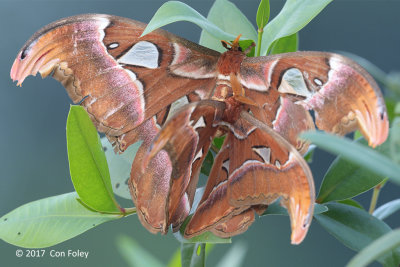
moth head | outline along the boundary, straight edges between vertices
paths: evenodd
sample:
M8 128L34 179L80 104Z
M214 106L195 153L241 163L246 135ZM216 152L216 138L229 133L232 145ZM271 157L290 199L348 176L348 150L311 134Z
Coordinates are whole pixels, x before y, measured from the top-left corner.
M245 49L240 46L239 41L239 40L242 35L239 35L233 42L225 41L226 40L221 40L221 42L224 48L225 48L229 51L237 51L242 53L246 55L248 55L256 45L253 41L246 49Z
M225 41L226 40L221 40L223 47L230 51L241 51L242 53L242 49L239 44L239 41L242 35L243 34L239 34L233 42Z

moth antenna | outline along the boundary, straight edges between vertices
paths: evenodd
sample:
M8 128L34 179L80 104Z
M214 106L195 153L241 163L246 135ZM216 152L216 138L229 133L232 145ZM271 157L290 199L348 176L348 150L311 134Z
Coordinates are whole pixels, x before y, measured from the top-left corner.
M221 40L222 45L228 50L238 50L240 49L239 42L240 38L242 35L243 34L239 34L233 42L225 41L226 40Z
M233 40L232 46L236 46L234 45L239 46L239 41L242 35L243 34L239 34L234 41Z
M231 50L232 45L233 44L229 42L224 40L221 40L221 44L224 45L222 46L228 50Z

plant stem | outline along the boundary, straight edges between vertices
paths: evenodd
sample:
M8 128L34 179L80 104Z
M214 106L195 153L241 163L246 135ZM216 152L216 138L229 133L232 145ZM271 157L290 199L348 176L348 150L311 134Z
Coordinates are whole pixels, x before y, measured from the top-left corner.
M135 213L136 213L136 208L134 207L130 208L126 208L124 209L124 213L125 215L129 215Z
M256 56L260 56L261 46L263 31L263 29L261 28L259 28L258 31L257 49Z
M120 208L120 212L104 212L92 210L95 212L98 212L102 214L115 215L128 216L132 214L135 214L136 212L136 207L131 207L133 208Z
M387 181L388 179L386 178L380 183L376 186L374 187L372 196L369 209L369 213L372 214L373 214L374 210L375 210L378 199L380 192L380 191L384 185Z
M373 192L371 200L369 209L369 213L372 214L374 211L376 206L380 191L380 187L379 185L377 186L373 189Z

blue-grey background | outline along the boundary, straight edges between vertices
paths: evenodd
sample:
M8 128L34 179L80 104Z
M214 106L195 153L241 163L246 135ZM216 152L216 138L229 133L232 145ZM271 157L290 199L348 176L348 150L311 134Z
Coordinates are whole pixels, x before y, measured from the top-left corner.
M46 197L74 191L69 177L65 133L65 124L70 102L62 86L53 79L28 78L21 88L15 86L9 77L10 68L19 49L31 35L41 27L60 18L82 13L108 13L147 22L164 1L136 0L117 1L95 0L53 0L49 1L31 0L0 0L0 130L0 216L25 203ZM400 1L365 1L335 0L307 26L300 33L300 49L328 51L342 50L355 53L370 60L386 71L400 69L400 30ZM245 234L234 238L232 242L243 241L249 246L244 266L342 266L355 254L331 236L314 221L304 242L298 246L290 246L290 226L288 217L268 216L258 220ZM62 250L77 249L89 252L89 259L60 259L47 257L38 259L16 258L15 253L16 247L0 240L0 266L128 266L118 253L115 245L116 235L126 235L133 238L165 263L180 244L171 235L163 236L150 234L142 227L135 216L130 217L101 225L73 239L48 249ZM312 165L317 191L320 185L323 175L333 157L318 150ZM193 41L198 41L200 31L197 26L182 22L165 27L170 31ZM232 0L254 23L259 0ZM382 191L378 205L399 197L399 187L389 183ZM207 260L209 266L213 266L230 245L217 245ZM206 16L213 1L184 1ZM271 16L277 15L284 1L271 1ZM400 216L393 216L387 222L393 227L399 227ZM370 192L358 198L366 208L369 204Z

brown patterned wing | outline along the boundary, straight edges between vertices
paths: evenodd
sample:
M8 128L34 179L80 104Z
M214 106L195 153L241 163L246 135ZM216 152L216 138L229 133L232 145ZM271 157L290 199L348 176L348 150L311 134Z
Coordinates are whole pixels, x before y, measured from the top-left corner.
M229 219L228 220L218 224L212 229L210 230L213 234L222 238L228 238L242 233L245 232L254 221L255 219L255 212L252 208L248 208L250 209L247 209L241 213L233 216Z
M38 31L25 45L18 54L11 71L11 78L21 84L28 75L34 75L38 72L44 77L51 75L63 84L74 103L81 103L91 116L99 131L104 132L116 143L122 152L127 146L136 141L137 133L128 133L133 129L154 116L157 124L162 125L167 117L170 104L188 94L196 94L202 99L208 98L215 86L216 64L220 53L195 44L162 30L155 31L143 37L140 36L146 25L137 21L109 15L90 14L71 17L57 21Z
M211 100L206 100L198 102L186 105L179 110L163 127L150 146L143 159L134 162L132 169L138 170L143 169L143 176L133 175L131 178L132 182L131 193L136 196L136 202L139 217L148 222L152 220L165 223L161 232L165 233L170 223L176 228L181 224L188 214L192 203L202 163L206 156L212 140L217 131L217 126L214 125L214 121L219 121L225 108L225 103ZM155 173L154 170L163 166L152 165L152 161L161 156L165 156L171 169L167 177L162 173ZM163 180L160 180L160 175L162 175ZM141 168L138 168L141 163ZM156 228L157 224L153 227Z
M230 132L227 136L221 149L218 153L216 157L207 182L205 190L197 208L190 221L187 225L185 231L185 238L190 238L207 231L211 231L218 236L223 237L229 237L244 232L254 220L254 212L248 207L235 207L230 204L227 193L227 182L229 175L229 157L233 135Z
M135 132L138 133L140 139L144 140L136 154L131 170L130 178L128 182L130 193L137 210L138 217L144 227L145 226L151 233L166 233L168 229L168 218L166 217L165 210L159 208L161 207L165 207L167 202L166 196L168 195L169 190L168 186L171 172L172 172L172 165L166 152L162 151L149 161L146 173L142 173L140 170L142 163L147 152L152 143L154 136L156 136L159 130L154 120L148 120L129 133ZM150 199L150 202L146 202L145 199Z
M297 244L303 240L306 234L312 218L315 193L312 175L307 164L294 147L272 129L248 113L243 111L240 118L232 125L224 147L217 156L202 200L186 229L186 236L190 237L209 230L220 236L228 236L244 232L254 219L254 208L258 213L271 203L280 198L283 205L287 208L291 219L292 235L292 243Z
M354 130L359 129L367 139L370 145L375 146L384 142L388 134L388 123L386 109L382 95L376 83L370 75L357 64L349 59L337 54L318 52L296 52L264 57L246 58L241 65L240 80L248 89L264 95L275 94L274 91L307 109L314 109L316 117L316 124L320 129L342 135Z
M261 216L264 213L268 206L266 205L261 205L257 206L253 206L239 214L233 216L228 220L217 225L212 229L210 231L217 236L224 238L228 238L246 232L249 227L255 220L255 215L256 213Z
M303 107L294 103L288 99L284 97L279 97L279 103L280 105L278 110L272 123L272 129L283 137L303 155L307 152L309 146L309 142L303 140L298 137L301 132L309 130L315 130L314 122L309 112Z
M227 182L229 174L229 165L230 143L232 138L232 134L228 134L222 147L216 157L203 195L198 207L185 230L185 237L190 238L206 231L210 231L220 237L225 238L237 235L246 231L250 225L255 221L255 207L235 207L230 204L227 194Z
M261 121L270 127L284 138L300 152L301 155L307 152L310 143L298 137L301 132L309 130L314 130L315 128L314 122L308 110L306 110L303 106L296 104L286 97L281 96L278 91L271 90L266 94L253 90L246 89L246 96L253 100L259 106L249 106L249 108L256 119Z
M242 151L241 157L231 157L230 168L231 172L228 183L228 193L231 204L235 206L262 205L267 205L281 197L281 204L287 208L291 222L292 234L291 239L293 244L298 244L304 239L311 221L313 213L313 207L315 199L315 192L313 180L311 172L307 164L297 150L281 136L265 124L259 121L247 112L242 111L240 118L256 127L248 135L245 139L236 138L232 144L232 151Z

